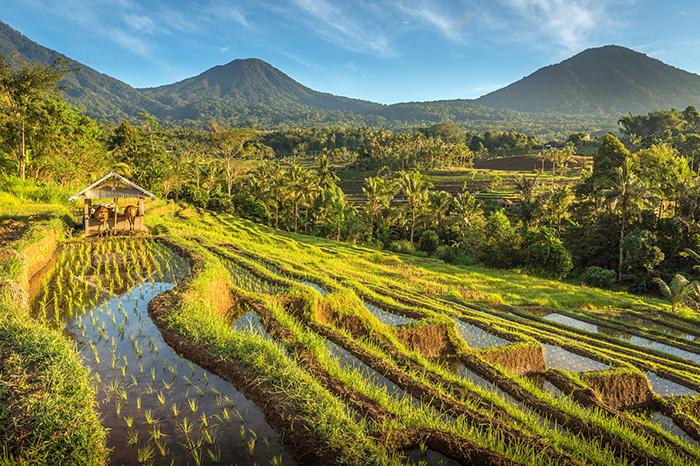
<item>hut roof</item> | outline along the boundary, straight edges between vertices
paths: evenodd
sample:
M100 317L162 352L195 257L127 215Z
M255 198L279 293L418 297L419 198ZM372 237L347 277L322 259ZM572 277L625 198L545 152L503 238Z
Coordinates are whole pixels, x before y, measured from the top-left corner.
M111 172L70 198L68 200L103 199L125 198L144 197L155 198L156 196L130 181L118 174Z

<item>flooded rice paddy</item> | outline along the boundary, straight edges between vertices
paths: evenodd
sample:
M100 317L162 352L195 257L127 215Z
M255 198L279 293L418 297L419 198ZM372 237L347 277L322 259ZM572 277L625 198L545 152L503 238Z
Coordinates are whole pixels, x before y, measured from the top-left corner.
M82 308L78 305L62 316L64 328L76 340L84 363L95 377L97 406L109 434L107 446L112 449L110 464L130 464L149 463L158 465L213 464L296 464L282 446L278 436L265 420L262 412L226 381L183 358L166 344L148 314L147 307L150 300L173 287L189 270L187 262L162 246L152 244L140 253L149 258L140 271L140 278L134 280L133 271L124 271L123 267L109 266L110 257L98 260L95 269L101 273L74 278L81 288L92 293L92 299Z

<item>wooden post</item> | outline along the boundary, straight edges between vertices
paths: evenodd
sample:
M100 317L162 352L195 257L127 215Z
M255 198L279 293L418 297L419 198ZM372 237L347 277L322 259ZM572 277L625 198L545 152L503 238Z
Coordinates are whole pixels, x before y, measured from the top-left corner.
M118 198L114 198L114 219L113 234L115 234L116 233L117 221L118 201Z
M85 199L84 202L84 215L83 219L84 237L85 235L86 237L89 232L90 228L91 206L91 199Z
M144 198L139 196L138 201L138 214L136 219L135 220L135 227L139 230L143 230L144 228L143 224L144 208Z

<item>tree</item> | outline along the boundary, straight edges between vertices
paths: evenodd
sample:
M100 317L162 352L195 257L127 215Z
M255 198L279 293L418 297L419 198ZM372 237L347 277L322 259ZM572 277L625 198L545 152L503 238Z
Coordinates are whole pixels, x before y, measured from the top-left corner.
M416 219L421 208L426 198L428 191L433 185L427 178L418 171L416 170L410 172L403 171L399 173L398 182L402 192L406 197L408 209L411 213L411 218L410 241L414 242L414 235Z
M658 277L654 277L654 282L658 285L661 291L671 304L673 313L675 313L678 305L695 299L699 296L700 284L696 281L690 282L682 274L676 274L669 285L665 281Z
M435 227L439 238L444 240L444 231L446 227L446 222L449 218L449 215L452 207L453 199L452 195L445 191L441 191L437 192L428 192L428 215Z
M397 193L399 188L398 184L389 181L379 176L364 179L366 184L362 189L367 201L365 205L365 213L369 218L370 236L373 234L375 226L378 226L381 213L383 210L388 208L393 198Z
M26 176L26 164L27 158L25 137L27 131L34 123L41 105L46 98L50 97L61 101L60 91L69 87L57 85L67 73L78 70L78 68L69 68L68 63L61 57L56 58L50 65L44 66L34 63L27 63L13 55L16 65L7 60L6 56L0 56L0 110L11 126L14 134L19 166L18 170L20 178L24 180Z
M600 145L597 153L594 159L592 177L593 183L603 183L605 179L612 180L616 175L615 170L623 166L626 160L630 157L630 153L624 146L621 141L609 132L603 139Z
M225 173L226 173L227 193L231 194L233 181L238 171L233 164L233 160L241 154L245 144L253 138L255 134L254 130L247 128L234 128L226 129L214 124L214 140L216 145L219 150L224 161Z
M612 175L608 183L608 187L601 192L605 198L605 203L610 207L612 211L621 211L621 217L619 259L619 281L622 282L623 262L623 242L625 234L625 227L627 220L631 214L636 214L640 213L644 205L648 203L652 197L658 194L658 189L651 188L632 171L632 159L627 159L622 166L616 167L612 170Z

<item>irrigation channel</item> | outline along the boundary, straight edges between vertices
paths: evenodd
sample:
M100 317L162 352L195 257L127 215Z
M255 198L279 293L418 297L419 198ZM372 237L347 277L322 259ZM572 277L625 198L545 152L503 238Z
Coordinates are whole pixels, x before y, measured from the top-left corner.
M66 246L55 270L44 283L34 307L36 313L56 325L62 325L77 343L85 364L94 375L99 409L104 427L109 429L110 464L135 464L147 462L166 465L233 464L295 464L258 408L226 381L181 357L165 343L147 312L148 301L174 286L189 272L189 263L164 246L152 241L115 242L81 243Z

